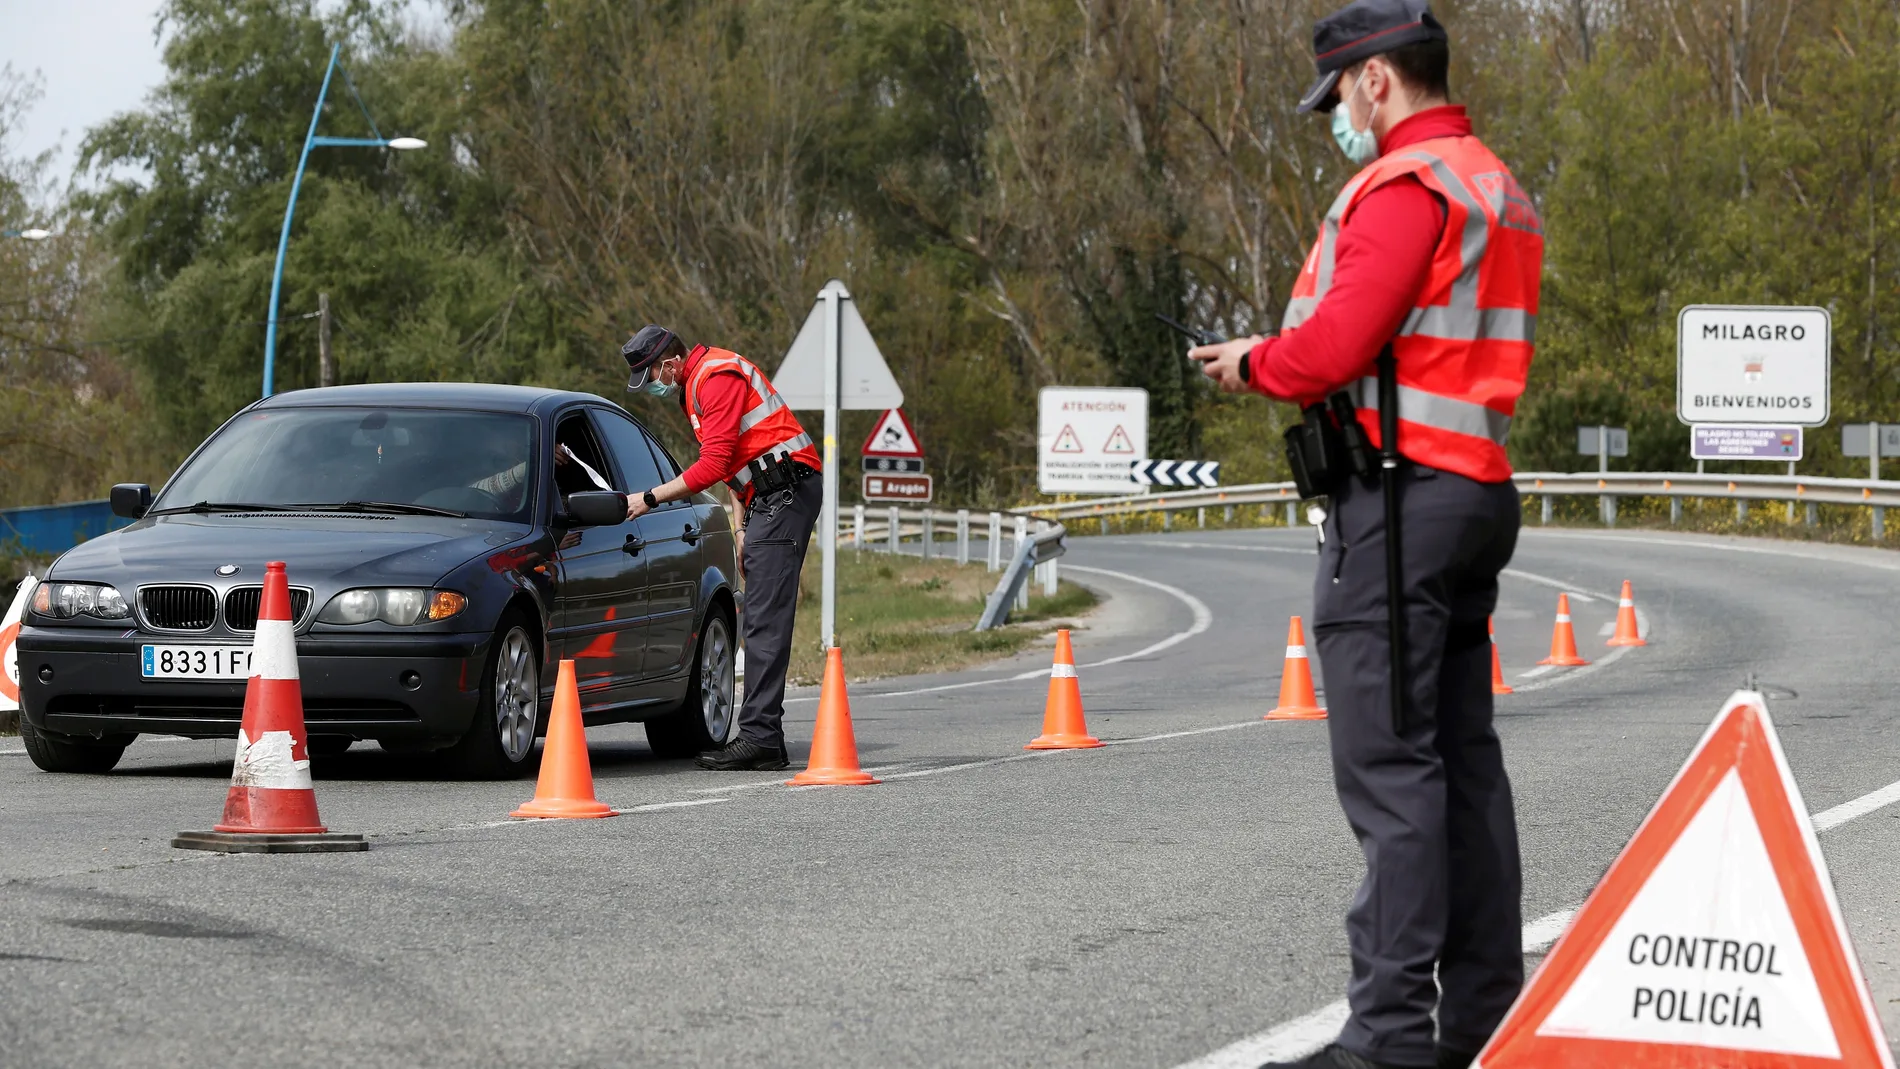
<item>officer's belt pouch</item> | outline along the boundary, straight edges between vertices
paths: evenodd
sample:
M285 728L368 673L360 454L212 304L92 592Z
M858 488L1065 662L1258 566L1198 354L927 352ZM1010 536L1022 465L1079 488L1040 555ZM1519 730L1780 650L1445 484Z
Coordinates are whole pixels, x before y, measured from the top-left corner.
M1289 466L1300 497L1305 500L1328 495L1346 475L1345 445L1324 403L1304 407L1301 421L1283 432Z

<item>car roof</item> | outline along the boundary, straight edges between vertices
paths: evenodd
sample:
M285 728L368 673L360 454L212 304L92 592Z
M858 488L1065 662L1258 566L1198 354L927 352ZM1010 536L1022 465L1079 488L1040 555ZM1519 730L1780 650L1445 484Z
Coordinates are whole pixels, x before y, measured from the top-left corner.
M348 385L298 390L276 394L258 403L258 408L278 408L344 405L437 407L469 410L544 413L572 403L584 401L613 404L596 395L536 387L506 384L459 382L395 382Z

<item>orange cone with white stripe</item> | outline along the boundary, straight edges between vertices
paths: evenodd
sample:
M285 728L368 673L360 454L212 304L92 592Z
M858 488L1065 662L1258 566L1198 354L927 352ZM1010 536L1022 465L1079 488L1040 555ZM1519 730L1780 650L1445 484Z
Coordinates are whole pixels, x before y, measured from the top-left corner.
M1621 590L1615 632L1607 644L1610 647L1646 646L1646 641L1641 637L1639 625L1633 601L1633 593L1631 583L1624 579Z
M184 832L174 839L173 846L229 852L313 852L367 849L361 835L331 835L319 819L311 776L286 567L282 562L268 562L249 664L250 673L239 731L233 774L221 821L212 832Z
M1057 641L1046 703L1042 734L1024 747L1033 750L1101 747L1104 743L1087 732L1069 630L1057 630Z
M580 713L575 660L564 659L559 662L556 688L534 797L509 815L515 818L578 819L610 817L616 810L597 799L594 789L584 724Z
M1282 679L1280 686L1278 706L1262 718L1268 720L1324 720L1327 716L1325 709L1318 705L1304 638L1302 618L1293 615L1290 620Z
M827 649L826 665L807 768L786 782L787 786L870 785L880 781L861 769L850 714L846 680L840 647L832 646Z
M1501 662L1497 648L1494 625L1488 617L1487 623L1492 655L1492 694L1501 695L1514 693L1514 688L1510 687L1504 678L1501 667Z
M1567 593L1560 593L1552 640L1550 657L1537 662L1541 665L1558 666L1582 666L1591 663L1578 655Z

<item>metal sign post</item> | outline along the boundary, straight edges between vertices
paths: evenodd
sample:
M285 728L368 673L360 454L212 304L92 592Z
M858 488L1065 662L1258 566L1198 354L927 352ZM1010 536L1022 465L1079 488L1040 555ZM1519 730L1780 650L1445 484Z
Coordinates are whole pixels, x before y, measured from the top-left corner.
M825 343L823 453L823 507L821 512L822 552L821 648L828 649L835 645L836 545L839 486L837 447L841 358L841 300L838 291L828 286L823 293L825 301Z

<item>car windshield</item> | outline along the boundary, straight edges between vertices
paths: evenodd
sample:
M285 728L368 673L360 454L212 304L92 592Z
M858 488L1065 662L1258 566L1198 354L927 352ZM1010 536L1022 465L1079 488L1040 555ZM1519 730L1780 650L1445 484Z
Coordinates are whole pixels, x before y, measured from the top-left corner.
M525 523L532 489L533 422L524 415L397 408L315 407L266 409L243 415L223 428L172 480L153 510L186 509L198 504L346 506L371 510L443 512Z

